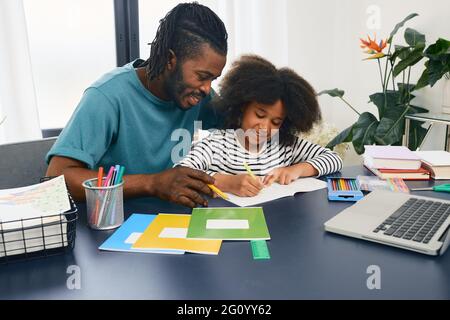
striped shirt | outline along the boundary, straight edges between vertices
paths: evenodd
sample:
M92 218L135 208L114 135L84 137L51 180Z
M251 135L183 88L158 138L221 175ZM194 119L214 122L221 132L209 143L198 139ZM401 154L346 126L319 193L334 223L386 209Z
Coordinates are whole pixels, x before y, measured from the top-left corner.
M311 164L319 172L318 176L326 175L338 171L342 168L342 160L338 155L329 149L320 146L302 139L297 138L292 146L281 145L275 141L269 141L256 153L249 152L242 145L234 130L216 130L207 137L203 139L195 145L187 156L180 161L177 165L204 171L211 175L216 173L237 174L243 174L247 172L242 163L246 162L251 168L254 174L260 176L265 176L272 170L276 168L286 167L305 162Z

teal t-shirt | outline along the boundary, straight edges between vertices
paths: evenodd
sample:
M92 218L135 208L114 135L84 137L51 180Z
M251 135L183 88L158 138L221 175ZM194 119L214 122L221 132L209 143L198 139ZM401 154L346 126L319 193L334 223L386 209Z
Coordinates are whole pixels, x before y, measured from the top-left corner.
M180 109L175 103L161 100L154 96L143 86L134 68L142 61L134 61L107 74L86 89L80 102L70 120L47 155L46 159L48 163L53 155L62 156L72 158L83 162L91 169L96 169L102 165L107 170L110 166L118 164L125 167L127 174L158 173L174 166L172 155L173 150L183 156L183 151L190 150L180 149L181 143L186 143L186 138L191 138L194 130L194 121L202 121L202 129L214 128L218 126L219 116L210 104L211 96L204 99L198 105L186 110Z

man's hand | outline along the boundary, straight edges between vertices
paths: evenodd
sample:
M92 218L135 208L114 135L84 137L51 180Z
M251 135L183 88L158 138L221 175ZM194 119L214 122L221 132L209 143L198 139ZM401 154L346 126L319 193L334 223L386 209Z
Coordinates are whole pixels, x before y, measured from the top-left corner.
M202 194L207 195L212 197L214 194L207 184L214 184L215 179L203 172L185 167L178 167L176 168L170 169L155 175L154 180L154 195L162 199L189 207L193 208L197 206L197 205L208 206L208 202L202 196Z

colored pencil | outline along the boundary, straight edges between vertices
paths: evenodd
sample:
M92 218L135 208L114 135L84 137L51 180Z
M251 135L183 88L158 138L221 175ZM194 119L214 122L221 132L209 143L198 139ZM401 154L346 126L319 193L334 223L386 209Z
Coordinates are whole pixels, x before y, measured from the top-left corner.
M251 169L245 161L244 164L243 162L244 167L249 175L254 179L256 179L256 177L252 171Z
M212 184L208 184L208 187L212 189L214 192L225 200L228 200L229 199L227 195L220 190L220 189L213 185Z

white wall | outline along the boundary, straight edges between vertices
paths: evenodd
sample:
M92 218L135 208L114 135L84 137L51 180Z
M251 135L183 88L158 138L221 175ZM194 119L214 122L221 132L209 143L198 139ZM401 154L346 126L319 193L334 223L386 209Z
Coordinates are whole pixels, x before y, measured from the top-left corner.
M423 1L419 0L324 0L308 1L288 0L289 42L289 65L308 79L318 91L337 87L345 90L347 99L361 112L368 111L376 113L376 108L368 103L368 95L382 90L376 61L361 61L365 57L359 46L359 38L376 34L378 39L388 37L394 26L410 13L416 12L420 15L405 25L426 34L428 44L434 43L438 37L450 39L450 1L444 0ZM357 115L338 100L323 95L320 100L325 120L334 124L341 129L348 127L357 119ZM439 112L442 101L442 83L438 83L434 88L423 90L414 101L415 105L423 106L435 112ZM370 30L366 24L370 15L366 12L369 6L379 6L381 21L380 30ZM426 148L438 148L443 146L443 130L432 135ZM404 27L393 40L397 44L403 43ZM421 72L412 73L412 82L417 80ZM360 161L355 157L351 157L347 163Z

